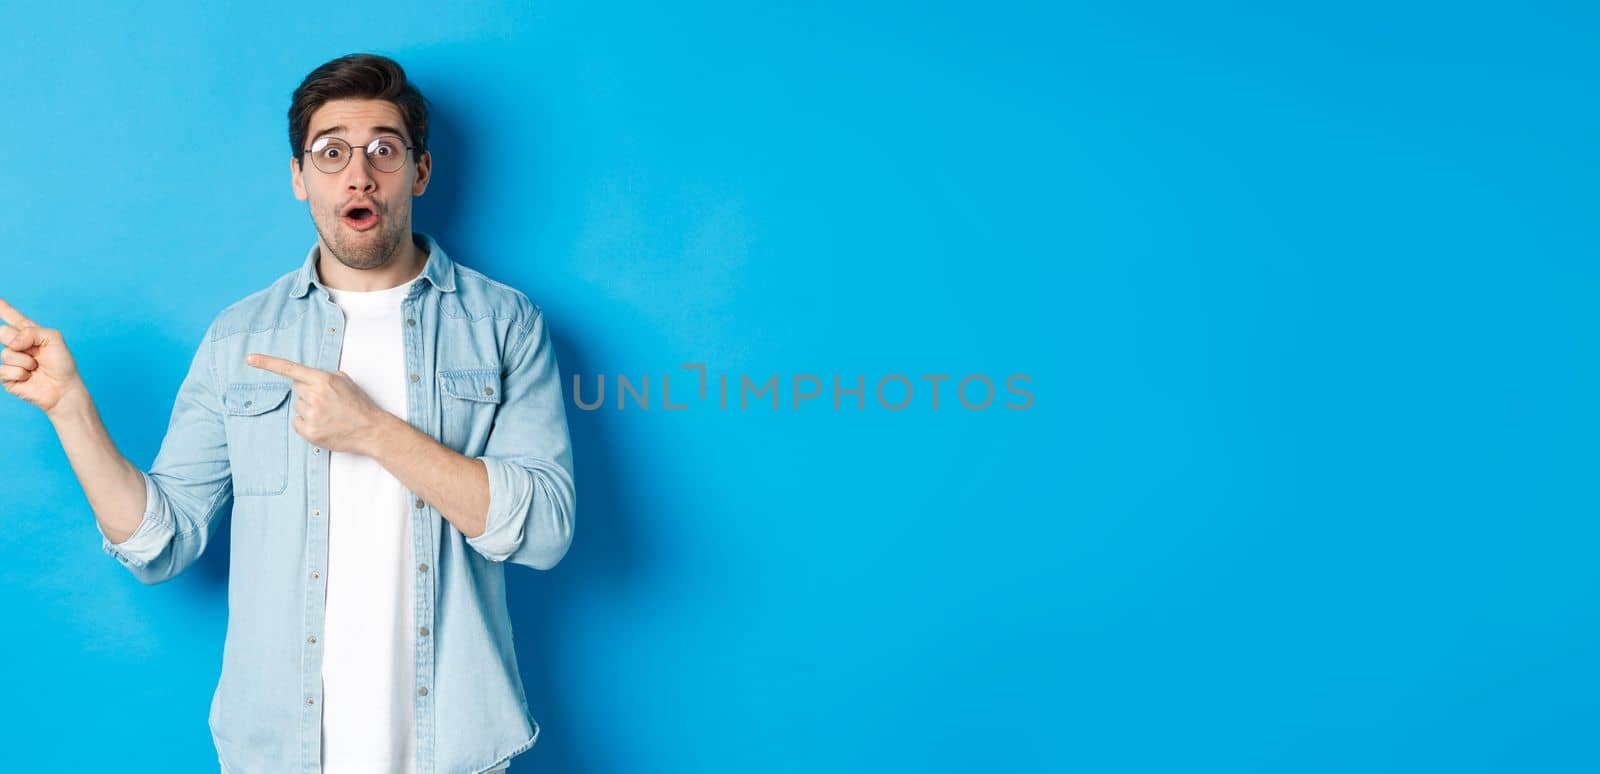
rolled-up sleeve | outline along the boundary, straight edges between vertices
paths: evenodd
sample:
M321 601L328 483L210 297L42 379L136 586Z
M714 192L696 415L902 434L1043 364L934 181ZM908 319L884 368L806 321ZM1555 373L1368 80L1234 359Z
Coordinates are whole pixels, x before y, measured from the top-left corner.
M485 531L466 542L486 558L499 562L506 561L544 570L555 566L570 547L574 530L575 492L572 455L559 371L543 314L536 308L521 340L513 343L502 376L503 395L482 457L489 481L489 503Z
M141 523L123 543L112 543L95 520L104 552L117 559L142 582L152 585L175 577L202 555L216 528L216 515L232 490L226 434L215 371L211 359L210 328L193 356L188 373L180 387L162 444L149 471L140 471L146 494Z
M98 520L94 522L101 535L103 550L131 569L143 568L156 560L167 547L175 531L169 513L160 506L160 494L147 472L139 471L145 487L146 498L142 520L135 532L122 543L112 543L100 527Z

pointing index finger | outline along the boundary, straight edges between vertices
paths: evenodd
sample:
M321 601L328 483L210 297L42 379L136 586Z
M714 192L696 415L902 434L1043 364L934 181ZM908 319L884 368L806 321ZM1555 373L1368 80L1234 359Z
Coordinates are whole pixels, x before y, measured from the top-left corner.
M18 327L38 325L2 299L0 299L0 320Z
M296 381L304 382L309 380L319 369L309 367L284 358L254 353L250 353L246 359L246 364L271 372L286 376Z

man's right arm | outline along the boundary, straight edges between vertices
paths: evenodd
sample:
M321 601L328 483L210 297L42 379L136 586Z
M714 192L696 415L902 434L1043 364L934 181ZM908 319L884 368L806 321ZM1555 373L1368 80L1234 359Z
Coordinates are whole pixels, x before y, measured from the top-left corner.
M212 360L211 329L203 336L181 386L158 455L148 474L138 469L117 450L106 429L59 331L41 328L0 299L0 344L5 344L0 380L6 391L42 409L52 423L92 509L104 551L113 556L145 584L159 583L177 575L202 554L216 527L215 516L225 498L232 493L232 479L217 375Z
M140 581L150 585L175 577L201 556L215 532L218 511L233 489L220 387L212 355L211 331L208 327L193 356L187 375L181 383L161 446L148 472L138 470L115 450L97 417L86 423L82 408L69 408L56 425L64 445L79 443L86 468L73 463L96 515L103 550L127 567ZM130 470L139 480L127 477Z
M80 380L63 397L54 410L47 413L93 512L99 529L105 539L114 544L126 544L142 524L147 497L145 480L142 472L122 455L110 437L86 388Z

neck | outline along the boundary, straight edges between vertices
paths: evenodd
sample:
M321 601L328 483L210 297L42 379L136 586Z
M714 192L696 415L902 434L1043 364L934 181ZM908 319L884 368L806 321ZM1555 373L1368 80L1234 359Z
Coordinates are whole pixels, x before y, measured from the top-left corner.
M410 281L420 274L428 256L426 251L417 245L417 240L413 237L404 240L386 262L380 266L369 269L357 269L349 267L329 256L325 247L319 249L317 264L318 277L324 286L332 289L359 292L367 292L392 288Z

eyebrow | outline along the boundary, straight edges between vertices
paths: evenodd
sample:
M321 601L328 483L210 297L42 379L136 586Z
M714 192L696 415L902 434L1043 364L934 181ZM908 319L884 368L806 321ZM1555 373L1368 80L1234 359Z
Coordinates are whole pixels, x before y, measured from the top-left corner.
M401 130L387 126L375 126L373 129L375 134L392 134L398 136L403 140L409 141ZM338 125L320 130L309 139L314 142L317 139L325 135L337 132L346 132L348 128L342 125Z

